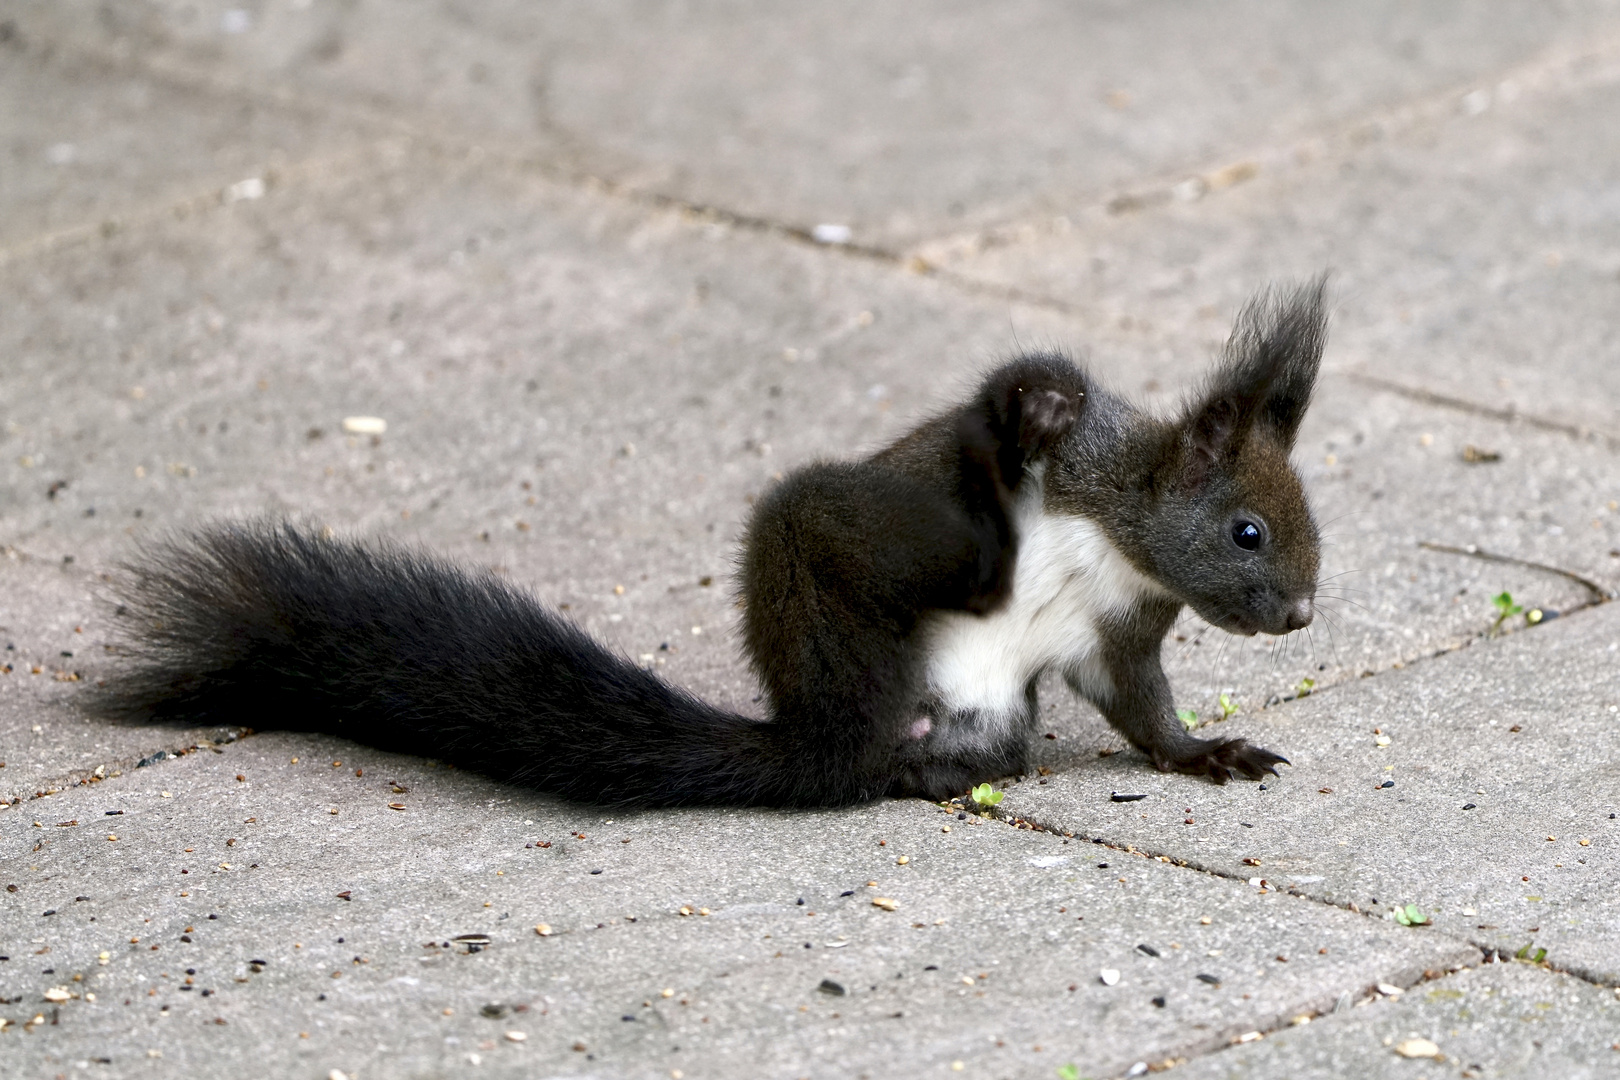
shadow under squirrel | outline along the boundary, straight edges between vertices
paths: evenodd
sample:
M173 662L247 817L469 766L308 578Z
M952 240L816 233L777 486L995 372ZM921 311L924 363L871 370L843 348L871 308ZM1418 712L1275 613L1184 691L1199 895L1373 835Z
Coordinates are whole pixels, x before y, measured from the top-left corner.
M1159 769L1257 780L1285 758L1240 739L1199 740L1183 728L1160 662L1161 642L1183 606L1233 634L1285 634L1312 622L1319 537L1289 454L1316 380L1326 327L1321 281L1254 300L1243 310L1214 374L1174 419L1151 417L1099 386L1086 371L1058 354L1029 354L991 371L973 396L863 461L810 464L790 474L755 505L740 562L744 646L770 706L766 722L718 710L614 654L526 593L484 572L460 569L403 547L337 540L282 522L218 523L143 552L123 583L129 657L98 692L94 707L105 714L334 733L384 750L423 755L568 798L609 805L840 805L896 794L946 800L981 782L1026 770L1040 674L1054 669Z

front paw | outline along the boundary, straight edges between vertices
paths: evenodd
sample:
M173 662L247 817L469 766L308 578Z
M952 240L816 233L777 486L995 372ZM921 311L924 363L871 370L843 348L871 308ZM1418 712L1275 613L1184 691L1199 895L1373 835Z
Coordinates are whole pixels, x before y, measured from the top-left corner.
M1265 774L1278 775L1274 766L1289 763L1286 758L1239 738L1224 740L1200 741L1195 751L1172 759L1155 760L1155 765L1162 771L1176 771L1197 775L1206 775L1219 784L1224 784L1233 779L1261 780Z

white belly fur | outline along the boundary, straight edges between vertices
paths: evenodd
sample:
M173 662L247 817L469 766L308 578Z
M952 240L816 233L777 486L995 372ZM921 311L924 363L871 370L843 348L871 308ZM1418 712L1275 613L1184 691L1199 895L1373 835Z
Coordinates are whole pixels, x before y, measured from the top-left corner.
M1011 597L1003 608L984 618L964 612L943 612L931 617L926 664L928 688L949 713L972 715L974 731L951 731L949 741L993 740L1009 731L1026 710L1025 688L1033 677L1050 667L1062 670L1086 692L1107 693L1111 687L1099 657L1099 625L1109 616L1123 615L1143 599L1164 591L1135 569L1107 539L1099 526L1085 517L1051 513L1045 508L1039 475L1026 477L1013 516L1019 541Z

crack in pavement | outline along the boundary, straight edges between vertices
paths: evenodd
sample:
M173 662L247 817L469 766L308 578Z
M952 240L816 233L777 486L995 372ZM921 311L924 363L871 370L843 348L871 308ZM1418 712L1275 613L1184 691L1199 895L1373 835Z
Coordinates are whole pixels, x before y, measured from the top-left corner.
M1418 547L1428 550L1479 559L1485 561L1514 565L1559 575L1580 585L1592 594L1592 599L1587 603L1562 613L1569 614L1616 599L1616 590L1608 589L1579 574L1553 565L1485 551L1472 544L1458 547L1427 541L1419 541Z

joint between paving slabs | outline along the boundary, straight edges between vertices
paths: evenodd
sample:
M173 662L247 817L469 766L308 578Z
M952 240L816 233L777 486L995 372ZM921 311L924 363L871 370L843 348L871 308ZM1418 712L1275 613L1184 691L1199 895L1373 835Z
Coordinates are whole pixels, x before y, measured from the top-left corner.
M1611 449L1620 449L1620 436L1581 425L1564 422L1521 411L1514 406L1494 407L1361 372L1346 372L1345 377L1352 381L1401 396L1419 403L1512 424L1518 423L1541 430L1564 435L1577 440L1602 443Z
M1610 590L1574 572L1544 563L1486 552L1472 545L1462 548L1420 540L1417 546L1422 549L1523 567L1560 576L1579 584L1589 592L1590 597L1587 601L1557 612L1559 618L1573 617L1619 598L1620 592ZM1349 675L1336 681L1322 681L1306 694L1277 695L1260 704L1257 711L1262 711L1308 697L1315 697L1368 678L1440 658L1473 646L1477 643L1524 631L1507 631L1494 635L1486 629L1428 652L1398 659L1381 669L1366 669L1359 675Z
M353 107L337 109L274 85L248 86L102 49L53 43L60 50L190 89L229 94L256 103L266 98L277 105L318 115L338 116L363 125L391 130L451 153L472 153L504 161L509 167L538 171L547 178L630 201L744 229L772 234L803 244L935 276L960 289L1074 315L1082 314L1072 304L1009 287L990 285L937 267L919 252L948 238L916 244L909 255L875 245L823 242L807 227L692 201L603 178L585 170L565 168L524 155L501 154L433 128L425 128L387 112ZM1462 88L1512 81L1533 92L1549 82L1555 91L1598 81L1610 74L1601 62L1620 52L1620 37L1578 53L1537 58L1508 68L1489 78L1473 78L1460 85L1341 123L1327 136L1302 136L1283 148L1268 147L1249 156L1277 160L1298 156L1301 148L1327 141L1355 150L1367 130L1385 131L1410 126L1427 118L1444 119L1458 115ZM1110 214L1141 207L1144 196L1127 188L1098 204ZM1027 233L1029 225L1008 223L975 234L1002 244ZM1211 175L1230 173L1237 179L1205 189L1217 190L1253 176L1255 166L1247 160L1217 168ZM1175 185L1185 183L1186 171L1175 172L1176 179L1143 188L1172 199ZM92 234L105 229L104 221L70 231ZM213 192L184 202L216 198ZM1558 78L1586 69L1583 77ZM0 262L15 255L0 250Z
M1070 832L1030 819L1015 817L1011 822L1024 821L1033 829L1100 846L1108 850L1162 862L1168 865L1247 885L1250 880L1238 874L1166 854L1143 850L1132 844L1119 844L1101 837L1090 837ZM1467 936L1448 935L1479 950L1481 954L1480 963L1505 962L1526 963L1568 976L1601 988L1620 987L1605 981L1594 973L1575 967L1562 967L1549 960L1534 963L1514 957L1497 944L1477 941ZM1297 897L1323 906L1332 907L1370 919L1375 918L1372 913L1363 911L1351 902L1341 903L1294 888L1271 888L1269 892ZM1427 971L1413 985L1476 965L1467 965L1437 974Z
M516 172L536 172L549 181L700 220L755 232L771 234L816 248L872 261L899 265L904 261L898 253L872 244L819 241L811 228L735 211L621 183L582 169L574 169L541 160L532 154L506 153L434 128L420 126L386 112L314 101L280 87L244 85L96 48L52 42L58 52L148 77L179 89L229 95L253 104L270 104L317 116L331 117L378 129L379 140L404 137L442 155L456 157L477 156L480 160L500 164ZM112 218L65 228L0 250L0 262L26 256L41 248L112 234L127 225L189 210L201 211L228 204L217 189ZM259 170L261 181L273 170L280 186L292 181L292 174L317 171L308 163ZM330 160L337 162L359 160L362 154L352 153Z
M219 738L160 748L145 757L117 759L99 764L92 768L78 769L47 780L30 795L17 795L9 804L0 795L0 809L57 795L76 787L89 785L124 775L140 768L150 768L208 748L222 754L221 747L252 737L256 732L250 728L223 728Z
M1183 1059L1177 1064L1196 1058L1207 1058L1299 1025L1298 1016L1304 1016L1313 1021L1320 1017L1329 1017L1353 1008L1387 1001L1396 1005L1405 992L1419 986L1444 979L1463 971L1494 963L1530 963L1525 961L1502 958L1488 950L1483 950L1479 963L1450 966L1444 969L1425 969L1417 979L1400 988L1401 995L1386 995L1375 987L1365 992L1358 998L1350 990L1340 993L1331 1007L1320 1009L1303 1009L1292 1018L1265 1026L1254 1028L1240 1036L1228 1036L1224 1043L1204 1051L1182 1051L1172 1056ZM1543 963L1530 965L1591 982L1574 973ZM1120 1076L1141 1075L1133 1068ZM1594 982L1599 988L1610 989L1606 983Z
M1079 213L1100 213L1109 217L1155 209L1189 198L1199 200L1237 186L1277 163L1308 163L1353 155L1366 143L1425 124L1469 119L1476 112L1466 104L1472 95L1511 84L1521 97L1544 93L1566 93L1616 78L1613 62L1620 58L1620 36L1583 50L1552 51L1508 66L1491 75L1478 75L1449 86L1330 125L1324 134L1302 134L1287 142L1252 148L1247 154L1205 159L1201 166L1166 171L1153 181L1119 186L1111 197L1082 208ZM1067 216L1004 222L969 233L922 242L915 247L907 263L919 263L933 272L941 272L926 255L927 250L976 254L982 250L1030 242L1057 229L1068 232L1075 224ZM1061 300L1020 296L1021 301L1067 311ZM953 276L959 284L970 279Z

